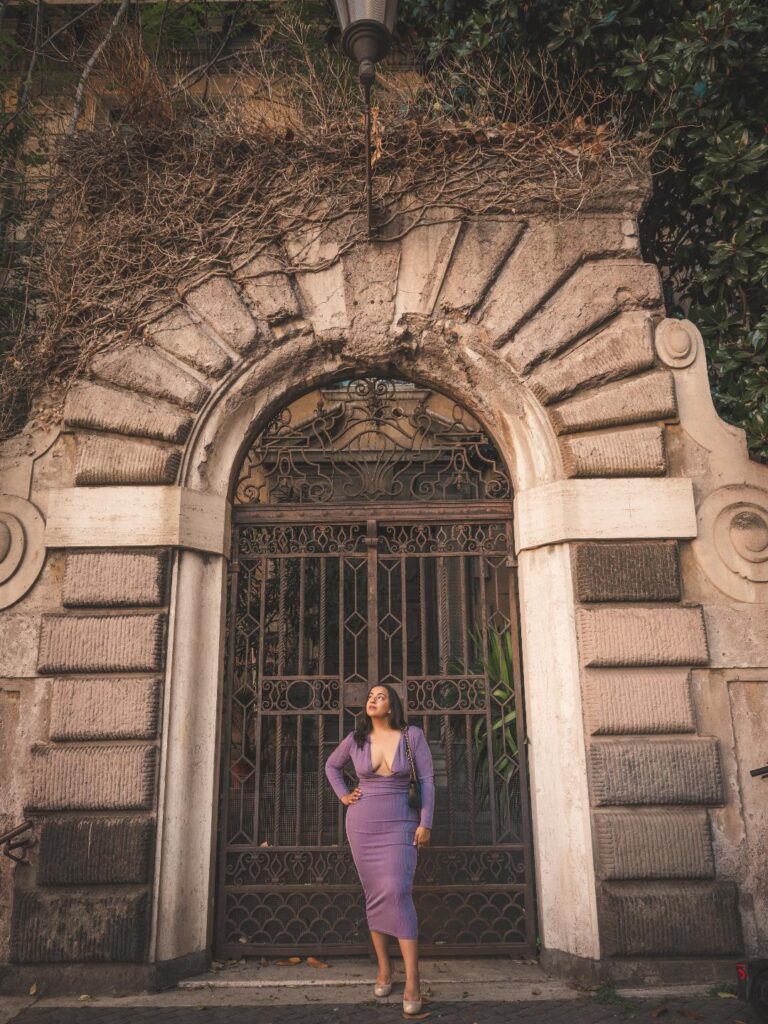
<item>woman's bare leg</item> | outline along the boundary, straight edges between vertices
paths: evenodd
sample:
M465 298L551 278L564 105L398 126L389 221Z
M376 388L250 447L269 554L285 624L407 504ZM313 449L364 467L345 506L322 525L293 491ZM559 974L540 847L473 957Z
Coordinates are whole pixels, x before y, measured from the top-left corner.
M370 931L378 962L378 971L376 981L379 984L386 984L391 980L392 970L388 949L389 941L389 935L371 929Z
M403 998L413 1000L420 998L420 983L418 957L418 939L406 939L398 938L402 954L406 978Z

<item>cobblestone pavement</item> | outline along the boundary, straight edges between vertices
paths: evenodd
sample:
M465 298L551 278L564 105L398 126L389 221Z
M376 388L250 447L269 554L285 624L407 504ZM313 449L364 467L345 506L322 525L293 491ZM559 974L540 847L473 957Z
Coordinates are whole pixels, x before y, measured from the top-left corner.
M566 1024L611 1024L630 1021L669 1024L696 1022L700 1024L760 1024L748 1005L734 999L700 996L684 999L625 999L610 991L602 997L588 995L581 999L521 1002L462 1002L434 1001L424 1004L423 1011L432 1011L428 1017L403 1017L401 1005L380 1006L365 1002L354 1004L327 1004L267 1006L257 1005L147 1007L132 1005L119 1007L36 1005L28 1007L12 1018L13 1024L186 1024L191 1021L203 1024L389 1024L394 1021L423 1019L442 1024Z

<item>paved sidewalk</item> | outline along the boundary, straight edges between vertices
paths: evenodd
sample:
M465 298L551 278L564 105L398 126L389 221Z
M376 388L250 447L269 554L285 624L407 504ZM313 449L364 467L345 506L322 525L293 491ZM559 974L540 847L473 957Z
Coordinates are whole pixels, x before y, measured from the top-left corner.
M99 1006L100 1000L78 1005L62 1005L63 1001L43 1000L6 1019L16 1024L186 1024L197 1021L203 1024L378 1024L423 1019L442 1024L610 1024L629 1021L668 1024L758 1024L757 1018L747 1006L736 1000L701 995L683 999L677 998L627 999L609 990L566 1000L542 1000L510 1002L434 1000L423 1007L432 1013L427 1017L404 1018L401 1004L374 1005L374 999L355 1003L315 1003L304 1005L248 1005L246 1001L228 1005L197 1004L148 1006L137 1006L130 996L121 1007L114 1004L119 1000L108 1000L113 1005ZM219 1002L224 1001L224 993L219 993Z
M617 1024L630 1021L639 1024L760 1024L750 1008L734 998L721 997L708 984L616 992L608 987L587 992L546 973L537 961L495 957L463 959L421 958L420 964L425 1016L407 1018L402 1014L403 970L401 959L393 957L393 991L387 999L376 999L371 989L376 967L367 956L328 960L324 970L305 961L286 966L264 959L215 962L207 972L181 982L178 988L157 993L135 993L113 996L43 996L0 1000L0 1024L186 1024L199 1021L203 1024L397 1024L405 1020L425 1020L435 1024ZM728 988L726 976L720 984Z

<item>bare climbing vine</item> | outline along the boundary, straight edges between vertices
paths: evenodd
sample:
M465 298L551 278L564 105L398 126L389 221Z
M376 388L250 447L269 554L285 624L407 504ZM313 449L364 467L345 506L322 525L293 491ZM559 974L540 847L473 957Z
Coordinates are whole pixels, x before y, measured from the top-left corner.
M266 252L288 271L322 266L366 239L362 102L350 65L325 46L317 47L309 28L294 20L276 18L268 33L226 70L242 85L237 95L223 95L212 78L202 95L195 76L163 72L132 26L118 25L119 8L111 31L87 67L72 117L75 124L91 74L106 69L121 111L116 121L82 127L60 139L45 200L31 213L30 244L23 269L32 301L0 374L0 438L19 429L34 393L50 382L70 380L82 372L94 349L138 336L151 311L193 279L212 271L228 272L245 258ZM392 242L424 222L511 215L539 210L568 217L582 209L608 207L644 174L650 149L646 139L626 136L617 103L577 80L566 89L548 74L544 57L538 67L522 66L499 75L490 63L483 71L455 64L426 81L414 74L381 73L375 115L375 239Z

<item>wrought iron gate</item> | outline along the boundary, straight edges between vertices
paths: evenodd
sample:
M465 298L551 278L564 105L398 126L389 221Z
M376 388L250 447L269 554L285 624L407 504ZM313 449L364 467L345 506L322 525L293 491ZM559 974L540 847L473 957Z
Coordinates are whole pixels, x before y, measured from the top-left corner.
M496 951L532 953L535 936L509 481L490 440L468 415L437 394L399 382L365 379L300 400L270 424L247 454L236 493L230 568L216 948L219 956L351 953L369 950L364 899L343 830L344 808L327 783L323 767L328 754L353 727L372 683L389 682L401 694L408 719L422 727L430 743L435 768L436 800L431 846L420 853L414 886L422 952L441 955ZM357 784L349 763L349 785Z

